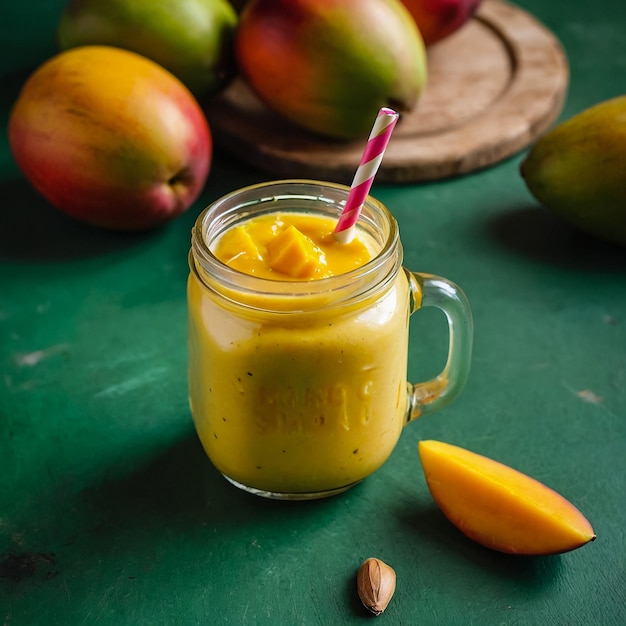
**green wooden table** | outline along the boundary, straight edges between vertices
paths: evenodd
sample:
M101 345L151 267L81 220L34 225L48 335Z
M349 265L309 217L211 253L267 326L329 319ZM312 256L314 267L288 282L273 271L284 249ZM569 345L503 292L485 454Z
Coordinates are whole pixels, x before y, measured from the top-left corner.
M373 193L390 207L400 223L408 267L449 277L465 288L475 315L475 353L469 382L460 399L443 411L408 426L390 460L374 475L344 495L310 504L267 501L235 490L214 470L198 444L186 403L186 285L189 230L199 210L223 193L270 177L218 152L205 191L188 213L159 231L141 235L117 235L80 226L51 208L25 181L11 159L6 136L7 112L27 74L56 51L54 33L63 2L40 0L0 7L1 74L0 223L0 622L6 626L49 624L360 624L366 619L355 592L355 571L366 557L377 556L397 569L398 590L380 623L433 625L504 624L622 625L626 623L626 493L626 251L584 238L535 204L517 172L523 153L482 171L451 180L404 186L376 185ZM489 551L467 540L441 516L428 494L417 453L417 442L428 437L458 444L514 466L551 486L576 504L593 524L599 539L579 550L553 557L520 558ZM520 0L519 5L531 12L561 39L571 64L571 82L562 120L603 99L626 92L626 5L612 1ZM412 322L410 378L424 378L441 367L445 322L436 312L422 311Z

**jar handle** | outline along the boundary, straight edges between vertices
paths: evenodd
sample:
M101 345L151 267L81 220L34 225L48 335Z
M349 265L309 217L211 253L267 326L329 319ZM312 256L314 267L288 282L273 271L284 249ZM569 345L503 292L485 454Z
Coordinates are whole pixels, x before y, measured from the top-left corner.
M457 397L463 388L469 375L472 351L473 335L473 321L469 302L463 291L454 283L444 278L429 274L406 271L412 298L410 314L424 307L432 306L441 309L447 318L449 331L448 358L443 369L435 378L415 384L408 383L408 405L406 423L424 415L439 410Z

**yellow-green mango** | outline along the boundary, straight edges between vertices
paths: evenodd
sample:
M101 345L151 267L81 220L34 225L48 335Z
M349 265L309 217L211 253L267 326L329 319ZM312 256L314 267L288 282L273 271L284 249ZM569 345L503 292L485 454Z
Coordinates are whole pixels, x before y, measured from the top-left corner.
M238 20L236 11L228 0L69 0L64 8L58 27L58 41L62 50L88 45L105 45L119 47L147 57L167 69L186 85L197 98L208 97L218 92L228 84L237 72L233 48L234 36Z
M522 163L520 170L529 190L538 201L580 229L594 236L626 246L626 94L600 103L587 109L555 127L538 139Z

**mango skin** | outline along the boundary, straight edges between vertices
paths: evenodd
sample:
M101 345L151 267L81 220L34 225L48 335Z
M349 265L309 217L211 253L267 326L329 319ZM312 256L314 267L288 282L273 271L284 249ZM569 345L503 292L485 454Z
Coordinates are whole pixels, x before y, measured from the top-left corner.
M414 19L419 29L425 44L428 47L448 37L461 28L474 15L482 0L401 0Z
M626 96L620 96L603 102L589 108L557 126L542 136L530 150L520 166L520 172L530 192L541 204L550 209L577 228L599 238L622 245L626 245Z
M582 546L596 537L591 525L578 509L559 494L540 482L510 467L457 446L434 440L426 440L417 444L428 487L435 502L450 522L469 538L486 547L505 553L524 555L545 555L566 552Z
M235 44L235 51L240 70L251 87L267 106L298 125L325 136L342 139L367 137L380 108L385 105L403 112L414 108L427 80L427 66L424 44L415 23L399 0L249 0L241 14Z
M202 191L211 165L212 143L209 126L197 101L181 82L156 63L128 51L104 46L86 46L60 53L37 68L24 84L10 113L8 129L10 147L15 161L31 184L53 205L77 219L95 226L119 230L145 230L172 219L187 209Z
M119 47L141 54L161 65L176 76L198 97L209 96L223 89L232 79L237 72L234 56L234 34L238 20L235 9L227 0L102 0L69 0L65 7L58 27L57 36L61 51L83 45L106 45Z

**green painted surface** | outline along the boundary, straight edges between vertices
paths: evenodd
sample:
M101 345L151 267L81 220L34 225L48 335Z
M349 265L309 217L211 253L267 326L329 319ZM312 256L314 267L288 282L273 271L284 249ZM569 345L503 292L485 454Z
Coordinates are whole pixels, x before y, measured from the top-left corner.
M408 268L444 275L462 285L472 303L476 325L474 362L467 389L451 407L408 426L390 460L381 470L345 495L315 503L274 503L241 493L224 481L205 458L193 430L186 399L186 260L191 226L200 209L223 193L268 177L218 153L204 194L186 215L155 233L125 237L82 227L56 212L27 185L11 159L6 136L7 112L28 72L55 51L54 31L63 2L41 1L0 8L0 27L3 42L0 153L0 416L0 623L10 626L37 624L359 624L365 619L355 592L355 572L365 557L378 556L397 570L398 588L381 624L507 624L620 625L626 623L626 496L626 251L579 236L534 203L517 172L523 152L485 171L448 181L410 186L376 186L373 193L393 210L400 224ZM558 490L586 514L599 536L594 543L562 556L519 559L489 551L465 539L437 511L427 491L415 447L421 438L441 439L480 452L520 469ZM560 36L571 63L571 84L562 120L598 101L626 91L625 4L602 0L595 3L527 0L519 3ZM446 322L434 311L421 311L412 320L410 378L422 378L439 370Z

